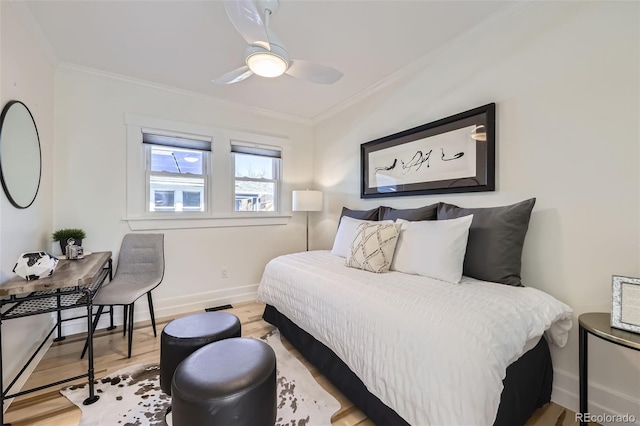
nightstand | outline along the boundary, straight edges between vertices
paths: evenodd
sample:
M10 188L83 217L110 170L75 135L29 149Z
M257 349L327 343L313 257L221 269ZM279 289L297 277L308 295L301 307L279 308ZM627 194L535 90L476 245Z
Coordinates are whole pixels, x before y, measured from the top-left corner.
M629 332L611 327L611 317L610 313L586 313L579 316L579 383L580 413L588 413L588 405L588 334L591 334L609 342L632 349L640 351L640 334ZM586 425L586 422L580 421L581 426Z

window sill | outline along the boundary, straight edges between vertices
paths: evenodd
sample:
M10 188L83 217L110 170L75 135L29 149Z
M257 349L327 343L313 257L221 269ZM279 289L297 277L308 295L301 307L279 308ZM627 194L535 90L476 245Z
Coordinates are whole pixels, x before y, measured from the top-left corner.
M263 215L261 216L236 216L214 217L169 217L165 216L159 217L126 217L122 219L127 221L131 230L135 231L144 230L179 229L204 228L232 227L259 226L286 225L291 217L290 215Z

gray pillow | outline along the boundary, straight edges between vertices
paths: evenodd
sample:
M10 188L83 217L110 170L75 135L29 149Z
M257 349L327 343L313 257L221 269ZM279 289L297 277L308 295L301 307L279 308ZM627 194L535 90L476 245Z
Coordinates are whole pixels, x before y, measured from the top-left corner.
M450 219L474 214L469 234L463 269L463 274L477 279L516 286L521 286L521 259L524 242L532 210L536 200L532 198L513 205L490 208L462 208L451 204L441 203L438 209L437 220Z
M375 221L379 221L379 208L368 210L353 210L343 207L340 217L347 216L355 219Z
M380 220L391 220L402 219L410 221L435 220L437 219L437 211L440 203L434 204L418 208L410 209L396 209L391 207L381 206L380 209Z

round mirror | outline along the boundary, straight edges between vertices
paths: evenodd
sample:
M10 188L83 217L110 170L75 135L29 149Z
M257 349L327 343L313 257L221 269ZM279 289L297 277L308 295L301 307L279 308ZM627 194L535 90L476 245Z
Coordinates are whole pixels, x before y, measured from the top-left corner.
M41 153L39 137L34 119L26 105L19 101L10 101L5 106L0 117L0 176L3 188L10 202L17 208L27 208L34 202L39 188L41 175Z

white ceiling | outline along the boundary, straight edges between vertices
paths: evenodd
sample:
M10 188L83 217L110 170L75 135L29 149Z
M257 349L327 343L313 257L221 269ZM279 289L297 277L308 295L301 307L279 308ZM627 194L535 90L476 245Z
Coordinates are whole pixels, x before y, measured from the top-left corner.
M307 119L312 119L360 94L431 51L489 18L508 3L503 1L366 1L344 0L340 1L282 0L279 11L273 17L271 27L279 35L293 59L303 59L339 68L345 74L341 80L329 86L302 81L286 75L275 79L267 79L254 76L238 84L221 86L211 83L211 79L244 64L245 42L228 20L222 1L30 1L24 3L51 47L58 62L86 67L215 97L250 106Z

